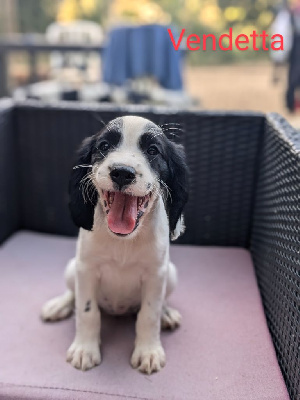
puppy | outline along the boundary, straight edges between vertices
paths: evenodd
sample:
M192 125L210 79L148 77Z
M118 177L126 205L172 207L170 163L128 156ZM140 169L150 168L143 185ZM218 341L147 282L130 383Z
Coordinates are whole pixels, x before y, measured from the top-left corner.
M181 316L177 311L167 306L166 299L173 290L177 280L175 266L169 260L169 238L176 239L184 230L182 212L187 199L187 171L183 148L169 140L165 135L161 127L146 119L134 116L128 116L114 119L98 133L84 140L78 154L77 161L72 172L69 186L71 215L76 225L80 227L76 255L67 265L65 274L67 290L64 294L47 302L42 309L42 318L46 321L60 320L70 315L76 303L76 336L67 353L67 360L76 368L87 370L99 364L101 360L100 349L101 310L114 314L124 314L130 312L137 312L135 347L131 359L131 366L149 374L160 370L165 364L165 353L160 340L160 328L173 329L180 325Z

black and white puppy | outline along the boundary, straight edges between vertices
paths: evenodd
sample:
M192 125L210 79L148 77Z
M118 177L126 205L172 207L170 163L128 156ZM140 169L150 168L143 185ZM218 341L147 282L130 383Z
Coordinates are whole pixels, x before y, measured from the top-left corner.
M165 364L165 354L160 341L160 327L173 329L180 324L181 316L177 311L167 306L166 299L173 290L177 279L176 270L169 258L169 238L176 239L184 230L182 214L187 198L187 171L183 148L168 139L161 128L150 121L137 116L127 116L113 120L97 134L84 140L78 154L78 158L70 179L70 209L74 222L80 227L76 255L68 264L65 272L67 291L62 295L47 302L42 309L42 319L47 320L58 320L69 316L76 303L76 336L67 353L67 359L74 367L84 370L90 369L101 362L100 347L101 310L115 314L124 314L130 312L137 312L135 347L131 359L131 365L143 372L150 373L160 370Z

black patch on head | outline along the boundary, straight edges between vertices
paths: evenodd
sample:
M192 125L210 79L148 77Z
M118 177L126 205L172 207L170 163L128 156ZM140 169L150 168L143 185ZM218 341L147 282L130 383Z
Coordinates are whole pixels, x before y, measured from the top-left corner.
M185 157L184 148L180 145L176 144L168 139L160 128L153 124L149 124L149 128L148 132L142 135L140 139L139 145L149 163L151 168L156 174L158 178L166 184L170 192L169 196L166 192L166 204L165 204L169 219L170 233L174 231L177 223L182 213L188 198L188 172ZM161 183L161 190L167 189Z
M89 312L91 308L91 302L89 299L86 303L85 307L84 312Z
M72 171L69 183L69 206L72 218L76 225L87 230L92 230L94 221L94 208L98 201L98 193L90 184L85 191L85 200L82 191L82 181L93 168L85 168L79 167L72 170ZM92 165L97 162L98 163L105 159L109 152L113 151L120 145L122 138L122 131L123 123L121 118L117 118L111 122L98 133L84 140L77 154L77 159L73 166L86 165Z
M122 120L118 118L118 119L111 122L101 131L96 140L96 146L95 144L96 150L93 155L92 162L98 162L106 158L109 153L119 147L121 143L122 139L122 134L121 132L123 124L122 125Z

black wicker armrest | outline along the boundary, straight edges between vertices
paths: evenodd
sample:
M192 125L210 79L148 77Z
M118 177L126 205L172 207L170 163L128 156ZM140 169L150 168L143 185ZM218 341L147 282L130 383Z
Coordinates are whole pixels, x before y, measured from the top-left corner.
M274 343L278 358L291 398L297 400L300 392L300 133L294 130L283 118L276 114L270 114L267 118L263 146L261 150L261 161L256 196L251 248L268 324Z
M19 202L17 186L17 171L18 157L16 153L16 149L17 147L15 142L16 138L13 127L14 127L13 118L14 112L13 103L7 99L2 99L0 102L0 244L19 227Z

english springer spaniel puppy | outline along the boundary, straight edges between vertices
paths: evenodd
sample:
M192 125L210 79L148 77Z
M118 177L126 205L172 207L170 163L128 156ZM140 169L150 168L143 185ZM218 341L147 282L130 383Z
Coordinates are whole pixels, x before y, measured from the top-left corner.
M124 314L130 312L137 312L135 347L131 359L131 366L149 374L160 370L166 363L165 353L160 340L160 328L173 329L180 325L181 316L178 311L170 308L165 301L176 285L176 269L169 257L169 238L176 239L184 230L182 212L187 199L187 171L183 148L168 139L161 127L146 119L135 116L127 116L113 120L98 133L84 140L78 154L77 161L71 175L69 188L70 196L70 211L75 224L80 228L75 257L69 261L65 273L67 290L64 294L47 302L42 309L42 318L46 321L60 320L69 316L76 304L76 336L67 353L67 360L76 368L87 370L99 364L101 360L100 347L101 313Z

